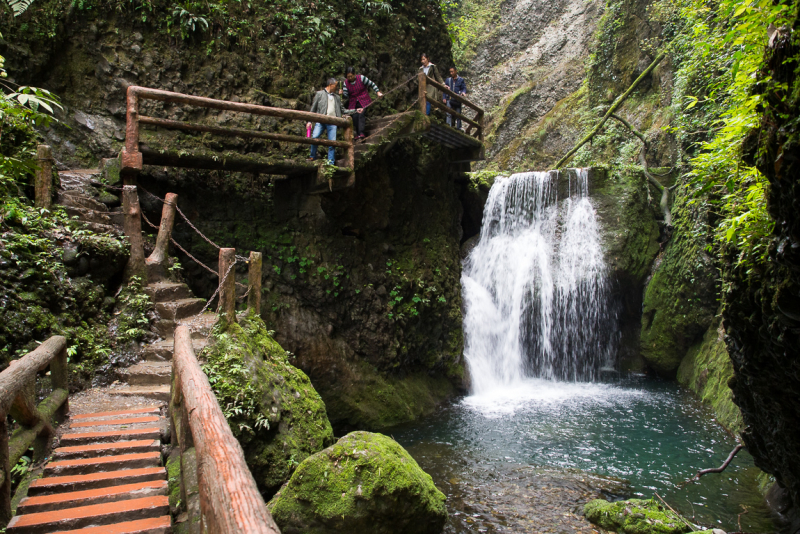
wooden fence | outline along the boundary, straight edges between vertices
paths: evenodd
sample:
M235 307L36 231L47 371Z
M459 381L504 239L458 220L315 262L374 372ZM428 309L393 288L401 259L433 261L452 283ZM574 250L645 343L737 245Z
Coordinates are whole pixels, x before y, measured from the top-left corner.
M419 104L422 114L425 115L427 110L427 103L429 103L434 107L441 110L455 118L460 119L468 125L466 133L476 138L482 142L484 134L484 110L463 96L454 92L447 86L432 79L425 74L421 72L418 75L419 97ZM427 84L432 85L461 104L474 110L476 114L474 118L470 118L454 110L438 100L429 100L427 97ZM473 126L476 129L472 131Z
M38 348L16 361L12 361L9 367L0 374L0 461L2 465L0 471L0 524L6 524L11 518L11 469L30 448L34 448L33 462L45 458L49 439L56 434L52 424L63 420L68 410L68 380L66 340L63 336L53 336L41 344ZM48 368L53 392L44 400L36 406L36 375ZM12 416L19 426L9 438L7 415Z
M198 520L202 522L200 531L218 534L248 533L259 534L280 534L279 530L266 508L265 503L246 464L242 448L232 433L208 381L197 360L192 347L191 332L187 326L180 326L175 330L174 343L172 396L170 411L173 428L173 439L177 439L184 466L197 459L197 492L199 496L199 518L192 518L192 481L187 480L187 470L183 470L181 483L182 501L187 503L190 515L189 521Z

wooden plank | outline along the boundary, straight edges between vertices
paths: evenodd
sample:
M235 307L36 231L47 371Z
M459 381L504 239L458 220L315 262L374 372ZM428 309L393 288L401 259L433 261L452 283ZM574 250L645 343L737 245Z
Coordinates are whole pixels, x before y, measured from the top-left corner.
M447 107L444 103L432 100L431 103L436 108L443 110L448 114L460 119L465 122L471 125L479 128L480 126L478 123L462 114L456 112L451 108Z
M147 99L165 102L192 105L214 109L233 111L257 115L278 117L286 119L308 121L347 127L347 119L335 117L315 113L277 108L235 102L231 102L189 95L168 91L137 86L130 86L127 90L128 95L133 95L141 99Z
M209 532L224 534L246 532L256 534L279 534L279 529L266 509L266 505L246 464L242 448L231 431L206 376L201 369L193 352L190 329L180 325L175 331L174 358L176 385L183 393L183 409L187 415L193 440L197 453L199 479L200 505L205 529Z
M350 148L352 144L345 141L335 141L319 138L311 138L236 128L232 128L213 126L174 120L163 119L145 116L139 116L139 123L144 124L168 128L191 131L212 133L221 135L242 137L249 138L257 138L288 142L301 144L331 146L343 148Z

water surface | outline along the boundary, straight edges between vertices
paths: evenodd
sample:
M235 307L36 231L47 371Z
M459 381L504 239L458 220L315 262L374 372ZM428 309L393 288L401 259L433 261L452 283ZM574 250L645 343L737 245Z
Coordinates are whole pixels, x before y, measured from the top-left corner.
M741 529L751 532L774 532L773 524L754 480L759 473L746 451L741 451L732 465L722 474L705 475L699 482L678 487L700 469L719 466L736 444L734 439L713 421L711 412L675 383L636 377L612 384L590 383L562 383L532 378L489 394L469 396L416 423L394 429L390 434L408 450L447 495L451 518L447 532L592 532L581 516L583 503L600 495L611 499L626 496L652 498L656 492L695 522L732 531Z

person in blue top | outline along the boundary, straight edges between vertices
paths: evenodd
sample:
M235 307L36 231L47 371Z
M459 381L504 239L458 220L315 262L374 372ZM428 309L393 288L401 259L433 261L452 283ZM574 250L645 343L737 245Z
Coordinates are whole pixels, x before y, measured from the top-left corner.
M466 95L467 91L466 81L458 75L456 67L452 67L448 70L450 75L445 81L445 83L449 89L459 95ZM461 113L462 105L459 101L452 99L450 95L444 94L444 100L445 104L456 112ZM462 126L461 118L456 118L456 128L461 130ZM453 118L452 116L448 114L446 120L448 125L452 126Z

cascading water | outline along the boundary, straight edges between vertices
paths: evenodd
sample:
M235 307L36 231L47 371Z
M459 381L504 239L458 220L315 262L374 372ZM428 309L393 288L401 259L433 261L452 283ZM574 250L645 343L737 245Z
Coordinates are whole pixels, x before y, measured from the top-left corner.
M616 314L611 309L597 219L588 196L588 172L584 169L567 172L568 194L562 201L558 199L558 171L523 173L497 179L490 192L485 208L480 240L465 262L462 278L465 309L464 329L466 338L465 354L470 370L473 392L481 393L505 387L530 377L570 381L588 381L596 379L601 367L613 365L617 337Z

